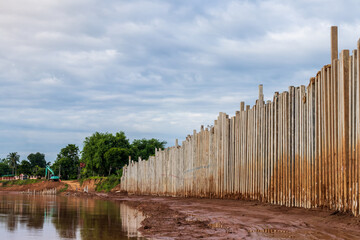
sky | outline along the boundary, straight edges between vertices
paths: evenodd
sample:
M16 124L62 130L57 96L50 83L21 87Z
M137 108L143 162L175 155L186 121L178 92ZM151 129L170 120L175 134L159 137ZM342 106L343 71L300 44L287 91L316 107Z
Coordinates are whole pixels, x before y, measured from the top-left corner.
M289 86L306 85L322 66L330 63L330 26L335 25L339 26L339 49L354 49L360 36L360 1L327 1L323 0L283 1L221 1L175 0L171 1L75 0L15 0L11 1L0 1L0 158L4 158L11 152L19 152L22 161L31 153L44 152L47 161L53 162L60 150L68 144L76 144L82 149L84 139L97 131L113 133L124 131L128 139L154 138L167 141L167 146L173 146L176 138L181 143L194 129L199 130L201 125L212 125L219 112L225 112L231 116L238 110L241 100L253 106L258 94L258 85L263 83L266 100L271 100L275 91L286 91Z

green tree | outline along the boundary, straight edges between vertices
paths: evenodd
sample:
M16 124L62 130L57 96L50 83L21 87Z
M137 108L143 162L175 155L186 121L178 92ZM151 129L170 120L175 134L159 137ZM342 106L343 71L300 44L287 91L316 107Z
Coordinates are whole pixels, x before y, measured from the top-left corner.
M39 176L44 177L45 175L45 168L39 167L40 166L35 166L34 176L35 174L35 176Z
M11 174L11 169L7 163L1 162L0 163L0 176L7 175Z
M31 164L33 171L36 171L33 169L37 166L41 168L45 168L46 166L46 164L45 155L42 153L37 152L37 153L34 154L34 153L29 154L27 158Z
M132 142L131 147L131 155L133 160L137 161L140 156L143 160L148 160L149 156L151 156L155 154L155 148L165 149L164 148L166 144L166 141L160 141L157 139L151 138L153 139L140 139L138 140L136 139Z
M6 158L2 158L0 161L0 163L4 163L8 165L9 167L10 165L10 163L9 159Z
M69 144L64 148L62 148L60 152L57 156L56 160L52 166L52 171L53 169L56 175L59 171L60 168L60 174L62 179L75 179L78 177L79 161L79 148L74 144Z
M31 175L32 173L31 169L31 165L29 161L26 160L22 160L19 166L18 167L18 173L22 174Z
M102 133L96 132L91 136L86 138L84 142L84 146L82 151L82 155L81 162L86 163L85 167L81 173L86 176L95 175L100 175L104 176L109 174L109 168L115 169L119 167L118 165L112 166L113 162L119 163L112 158L112 153L108 153L106 160L105 155L110 149L115 148L129 149L130 145L129 141L126 137L124 132L119 132L114 135L110 133ZM118 150L113 150L110 152L117 151Z
M19 161L20 157L17 153L18 152L11 152L13 153L9 153L7 157L11 168L12 168L12 172L13 176L14 174L16 175L17 166Z
M105 153L104 157L106 161L106 164L109 168L108 176L109 175L113 174L111 173L116 173L116 171L122 168L127 162L130 153L129 149L123 148L111 148Z

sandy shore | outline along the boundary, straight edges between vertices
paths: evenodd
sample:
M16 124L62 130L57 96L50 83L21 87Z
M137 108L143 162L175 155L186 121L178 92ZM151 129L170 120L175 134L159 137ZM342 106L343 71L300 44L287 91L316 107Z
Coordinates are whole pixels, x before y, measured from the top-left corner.
M314 209L290 208L249 201L234 200L160 197L127 195L123 193L98 193L94 192L84 193L73 189L79 189L75 186L62 194L67 196L78 197L100 198L105 200L120 201L140 210L145 214L146 219L142 222L142 226L139 230L145 237L159 239L195 239L199 238L214 239L360 239L360 217L354 217L349 214L336 212L323 209ZM2 190L12 190L7 187Z

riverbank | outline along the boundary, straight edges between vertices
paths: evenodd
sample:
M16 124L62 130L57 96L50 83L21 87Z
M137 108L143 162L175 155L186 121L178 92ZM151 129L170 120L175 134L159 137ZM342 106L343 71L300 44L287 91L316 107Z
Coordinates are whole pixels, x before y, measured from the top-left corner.
M0 185L0 191L20 191L18 192L25 191L29 191L27 190L34 191L41 191L51 189L55 189L59 190L65 188L65 185L66 186L64 182L56 182L48 180L17 180L15 181L9 181L1 182Z
M360 234L360 218L353 217L351 214L335 212L324 209L313 209L291 208L260 203L253 201L209 199L185 198L160 197L128 195L117 191L106 193L101 193L93 191L94 183L88 182L88 193L83 191L84 183L81 187L77 181L64 181L56 184L61 188L68 184L68 189L61 194L71 197L92 198L123 202L144 213L146 217L139 230L143 236L151 238L190 239L198 238L215 239L262 239L266 238L319 239L356 239ZM0 188L10 191L10 188Z

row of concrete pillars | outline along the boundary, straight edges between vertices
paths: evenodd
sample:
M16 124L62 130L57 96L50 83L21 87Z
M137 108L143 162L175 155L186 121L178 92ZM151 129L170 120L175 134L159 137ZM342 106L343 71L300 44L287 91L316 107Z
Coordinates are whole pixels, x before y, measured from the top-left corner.
M309 208L322 206L343 211L350 211L355 215L359 214L360 188L360 79L359 75L360 63L360 41L350 55L350 50L343 50L338 57L337 27L331 27L331 64L325 66L312 78L307 86L289 87L288 91L274 94L272 101L264 102L263 85L259 86L259 98L252 107L242 102L239 109L232 118L222 112L212 126L208 128L201 127L200 131L187 136L180 147L177 141L174 147L156 151L156 155L147 160L131 161L123 170L121 185L122 190L134 193L160 195L254 199L275 204Z

